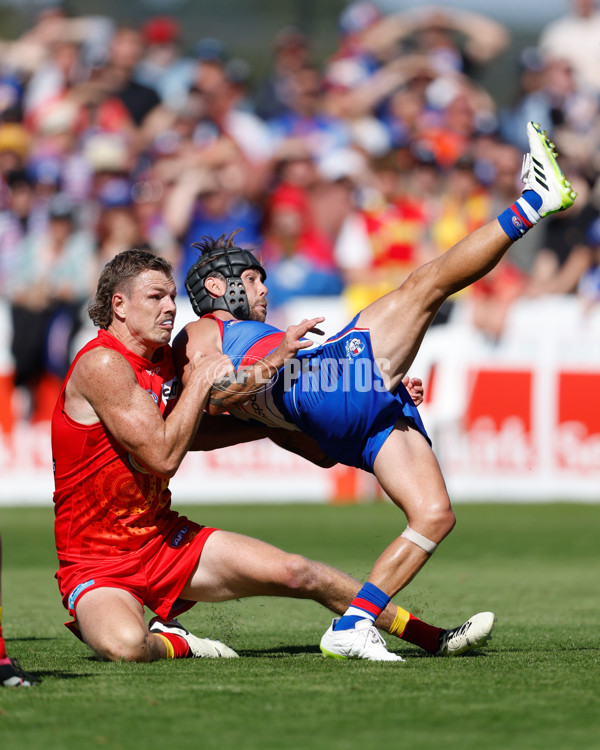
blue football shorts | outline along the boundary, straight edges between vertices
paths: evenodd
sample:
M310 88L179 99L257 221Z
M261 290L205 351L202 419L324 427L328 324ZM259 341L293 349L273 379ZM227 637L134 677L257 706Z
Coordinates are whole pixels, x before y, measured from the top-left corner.
M325 342L299 352L296 360L284 368L274 386L273 398L280 411L304 432L316 439L324 452L337 462L372 472L375 458L398 420L402 418L412 427L416 429L431 443L417 409L404 385L400 384L393 393L386 388L385 379L373 355L369 330L354 328L358 315L342 331Z

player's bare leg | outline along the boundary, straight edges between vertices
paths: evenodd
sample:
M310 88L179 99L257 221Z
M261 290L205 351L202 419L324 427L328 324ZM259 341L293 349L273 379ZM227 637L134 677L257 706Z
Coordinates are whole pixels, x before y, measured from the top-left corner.
M77 620L84 642L99 656L110 661L122 660L127 661L148 662L166 657L166 647L162 640L148 631L142 606L131 594L121 589L113 588L98 588L84 593L79 599L77 605Z
M314 600L337 614L343 614L361 587L359 582L341 571L320 562L316 562L296 554L291 554L259 540L225 531L217 531L208 538L196 570L181 593L181 597L197 601L219 601L256 596L275 596ZM471 641L468 646L458 628L446 630L424 622L391 602L379 615L377 627L433 654L441 654L440 646L443 642L445 655L481 645L489 638L492 628L472 618L461 625L471 629ZM379 641L371 646L377 656L387 658L387 653Z
M498 263L512 243L544 216L568 208L577 197L556 161L554 147L538 124L529 123L527 128L530 150L524 161L522 176L525 188L521 197L494 220L471 234L438 258L413 272L402 286L366 308L358 317L357 326L370 329L373 355L393 392L407 372L438 309L449 296L478 280ZM320 642L324 655L342 658L370 658L363 654L363 633L396 593L410 581L453 527L454 516L439 467L425 438L415 430L397 425L384 444L374 462L373 471L394 502L402 509L409 523L406 528L384 551L376 562L369 578L340 620L327 631ZM488 617L478 617L478 622L493 627L493 613L482 613Z
M235 651L219 641L196 637L175 621L167 623L152 621L146 625L143 607L132 595L121 589L107 587L91 590L81 596L77 605L77 621L84 642L100 657L112 661L152 662L159 659L196 657L200 658L237 657Z
M374 473L383 489L403 512L410 528L437 545L450 533L455 523L455 518L442 474L435 456L429 445L420 432L401 423L391 432L374 461ZM368 580L381 589L389 596L393 596L410 582L430 557L430 553L410 540L399 535L383 552L375 563Z
M202 601L219 601L236 598L261 595L313 599L337 613L343 613L359 589L358 583L349 577L321 563L311 561L299 555L289 554L258 540L224 531L217 531L210 536L206 543L199 563L187 586L182 590L181 597ZM402 661L401 657L387 651L383 640L375 628L367 628L362 634L366 644L366 658L381 661ZM396 608L392 606L388 613L382 613L381 626L391 628L395 620Z
M379 360L387 360L389 368L384 374L389 377L389 389L395 390L413 362L425 335L442 303L451 295L482 277L498 263L512 243L502 229L498 221L494 220L466 237L441 256L415 270L399 288L387 294L364 309L359 315L357 326L369 329L374 357Z
M424 336L441 304L451 295L480 279L498 263L513 242L521 237L539 220L550 214L567 209L573 204L576 196L556 160L555 148L539 125L528 122L527 129L530 152L525 155L521 177L524 184L523 196L492 221L478 229L456 244L444 254L413 272L402 286L369 306L359 315L358 326L370 328L374 357L387 359L390 364L388 373L391 390L395 389L414 359Z
M207 540L197 567L181 594L182 598L197 601L214 602L256 596L275 596L314 600L335 612L343 611L358 589L358 582L341 572L325 564L310 560L299 554L291 554L260 540L231 532L220 530L213 533Z

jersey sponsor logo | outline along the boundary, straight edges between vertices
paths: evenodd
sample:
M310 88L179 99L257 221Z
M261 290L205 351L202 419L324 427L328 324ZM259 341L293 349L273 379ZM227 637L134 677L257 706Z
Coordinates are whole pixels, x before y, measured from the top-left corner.
M71 610L74 608L74 604L75 602L82 592L91 586L95 583L95 579L91 579L75 587L69 596L68 601L68 605Z
M365 346L364 342L357 338L351 338L346 342L345 347L346 352L347 356L352 357L356 357L363 352Z
M184 526L176 531L173 535L170 542L170 546L174 548L178 548L182 543L187 535L189 531L189 526Z
M179 382L175 377L171 380L163 383L161 390L161 396L163 403L166 403L167 401L177 399L179 395Z
M252 396L248 402L253 413L258 417L265 419L267 415L265 413L261 408L257 401L257 396Z

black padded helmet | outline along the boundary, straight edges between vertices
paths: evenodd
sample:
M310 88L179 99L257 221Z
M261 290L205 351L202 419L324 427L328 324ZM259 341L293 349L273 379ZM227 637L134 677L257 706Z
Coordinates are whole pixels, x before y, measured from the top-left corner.
M202 253L186 274L185 286L195 314L201 316L217 310L229 311L236 319L247 320L250 314L247 297L241 274L248 269L256 269L260 274L263 282L266 278L266 271L250 251L233 245L233 240L237 232L226 239L224 235L215 241L207 237L191 246ZM205 279L216 273L220 273L225 277L227 289L224 296L216 298L211 296L205 288Z

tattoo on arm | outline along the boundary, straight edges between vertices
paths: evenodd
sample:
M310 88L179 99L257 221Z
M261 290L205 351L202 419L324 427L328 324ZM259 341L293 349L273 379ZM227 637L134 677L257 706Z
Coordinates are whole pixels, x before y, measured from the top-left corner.
M239 374L244 376L238 378L238 372L235 371L217 380L213 384L213 389L220 392L225 393L235 384L245 384L248 378L246 372L241 373Z
M247 400L251 395L264 388L271 376L268 372L268 364L262 361L253 366L233 372L215 381L212 388L209 403L214 406L222 408ZM267 366L267 372L262 371L263 366Z

